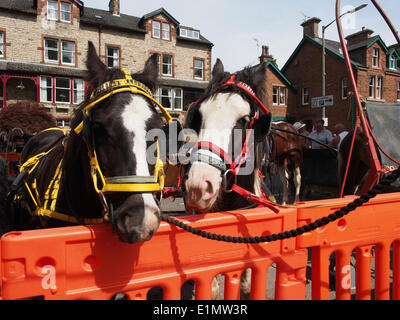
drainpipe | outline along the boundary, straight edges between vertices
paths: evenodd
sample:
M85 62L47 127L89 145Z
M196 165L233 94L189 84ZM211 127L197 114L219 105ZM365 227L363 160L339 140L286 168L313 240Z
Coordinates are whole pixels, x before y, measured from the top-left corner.
M98 43L98 54L100 58L101 55L101 39L102 31L102 27L103 26L99 25L99 30L98 34L99 38Z

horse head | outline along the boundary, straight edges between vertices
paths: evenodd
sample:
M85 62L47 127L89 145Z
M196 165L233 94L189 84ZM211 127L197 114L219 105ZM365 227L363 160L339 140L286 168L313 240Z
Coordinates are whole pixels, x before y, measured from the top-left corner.
M191 106L187 113L185 127L197 131L198 143L192 152L195 156L187 173L185 185L185 201L187 208L202 212L212 210L222 192L226 186L226 180L236 179L231 177L232 173L237 174L241 164L238 162L245 161L248 154L246 148L252 145L246 132L252 132L253 142L259 142L263 140L269 131L271 119L271 115L262 102L265 98L264 90L266 65L262 64L256 67L245 69L233 75L224 71L224 66L218 58L212 72L212 79L202 98L195 104ZM234 151L240 149L238 160ZM228 155L234 153L234 158Z
M101 210L108 207L113 208L111 219L121 241L132 243L149 240L158 228L160 219L160 211L154 191L161 191L157 182L161 170L157 169L158 162L154 165L150 165L147 160L147 151L152 142L146 140L146 136L149 130L162 128L164 124L162 117L158 114L153 100L148 98L152 91L156 88L158 72L157 56L153 55L146 61L143 73L129 74L127 79L127 71L116 68L109 68L100 60L92 43L89 42L87 61L89 88L88 92L93 94L88 96L71 124L72 130L80 134L71 135L72 141L67 143L66 149L81 147L81 162L85 162L84 167L90 166L90 170L85 170L84 189L97 199L97 208ZM133 83L137 85L136 89L119 92L119 89L127 87ZM73 184L75 178L70 178L70 190ZM77 150L66 150L71 154L77 153ZM137 94L142 91L147 94Z

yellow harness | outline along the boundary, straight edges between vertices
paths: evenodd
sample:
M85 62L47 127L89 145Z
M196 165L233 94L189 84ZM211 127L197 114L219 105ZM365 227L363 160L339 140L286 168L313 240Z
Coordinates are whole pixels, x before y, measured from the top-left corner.
M146 193L153 192L161 192L164 186L164 176L163 163L160 157L159 145L157 141L157 159L154 170L153 175L149 177L133 176L111 177L105 177L100 168L92 137L93 148L88 147L91 171L94 188L97 193L104 208L103 218L95 219L90 219L84 218L80 221L86 224L98 224L109 220L109 209L104 194L111 192ZM82 110L88 118L90 115L90 111L100 102L118 93L125 92L129 92L142 95L158 106L167 122L169 123L173 120L168 112L158 101L153 98L149 89L143 84L133 79L128 69L120 69L125 75L125 79L120 79L111 81L104 83L92 92L89 103ZM39 216L43 225L45 223L43 217L47 217L75 224L81 223L75 217L55 211L57 199L59 191L59 183L61 178L63 161L61 160L57 167L54 176L50 182L45 193L43 203L40 201L35 178L30 185L25 179L24 184L33 203L36 209L31 211L31 215ZM46 152L34 156L26 161L20 168L20 173L27 171L28 176L36 169L39 164L41 159L51 152L54 148ZM77 134L82 133L85 124L84 120L72 131ZM69 133L60 128L51 128L43 131L54 130L62 130L68 135Z

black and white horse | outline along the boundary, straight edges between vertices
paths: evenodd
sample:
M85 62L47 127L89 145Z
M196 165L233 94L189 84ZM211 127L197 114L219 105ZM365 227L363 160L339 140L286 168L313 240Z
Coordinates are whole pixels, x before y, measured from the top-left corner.
M68 136L58 130L46 131L38 134L29 141L25 148L22 161L25 161L43 151L49 151L28 179L32 181L34 177L37 181L38 200L42 205L45 201L45 194L61 160L59 183L59 190L55 209L58 213L71 215L79 223L86 220L103 218L105 203L114 208L111 219L121 241L132 243L149 240L159 227L160 211L156 195L152 192L115 192L105 193L102 200L95 187L88 144L92 144L97 157L98 164L104 177L152 177L154 165L149 165L146 154L151 142L146 141L146 135L150 129L161 129L164 125L163 119L158 113L152 101L143 95L125 91L111 95L100 101L90 110L90 114L85 115L83 111L93 99L90 94L102 85L117 79L125 79L126 73L116 68L110 69L100 60L92 43L89 42L87 61L89 87L88 96L71 121L71 131ZM146 62L143 72L130 75L141 85L152 91L156 88L158 74L157 55L152 55ZM43 226L44 219L46 227L55 227L69 225L71 223L46 217L28 219L29 215L23 216L19 215L17 221L14 220L14 228L21 229ZM83 130L79 131L74 130L84 123ZM30 199L25 190L24 199ZM96 176L100 180L98 172Z
M224 66L218 58L212 72L212 79L202 98L188 110L185 127L196 131L198 140L195 150L195 156L187 173L185 184L185 203L188 209L192 209L199 212L222 211L237 209L250 205L247 199L236 192L229 192L233 183L257 196L261 196L262 192L258 172L258 165L259 159L256 159L255 145L263 143L270 127L271 115L261 101L265 101L265 64L252 68L246 68L233 75L224 71ZM243 169L244 164L248 169Z

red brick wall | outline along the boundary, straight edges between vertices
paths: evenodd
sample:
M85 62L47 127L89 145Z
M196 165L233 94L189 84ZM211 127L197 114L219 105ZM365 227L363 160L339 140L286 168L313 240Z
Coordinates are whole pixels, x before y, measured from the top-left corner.
M290 99L289 92L293 90L287 87L286 83L269 67L266 72L266 77L267 81L265 83L265 88L267 95L267 100L266 104L267 108L271 111L273 117L285 117L287 114L288 102ZM277 86L286 89L286 105L282 106L283 105L273 105L273 86Z
M311 108L311 98L322 96L322 49L306 41L302 48L285 71L285 74L292 83L298 87L298 90L295 99L289 99L288 113L296 117L297 120L310 120L314 121L322 116L322 108ZM349 113L350 103L350 99L341 99L341 81L343 77L347 77L347 73L344 63L337 58L327 54L326 57L326 95L334 95L334 106L330 107L326 107L326 116L329 120L329 124L328 128L332 129L336 123L343 123L348 128L351 124L351 113ZM302 88L309 88L310 104L305 106L302 105Z
M309 42L305 42L303 46L296 56L285 70L285 74L292 83L298 87L298 91L295 97L289 99L288 114L295 116L299 120L315 120L322 117L322 108L315 109L310 106L302 106L302 88L309 88L310 99L322 95L322 49ZM355 74L358 88L361 98L366 100L393 103L397 102L397 83L400 82L400 74L393 72L387 70L387 57L385 51L378 41L369 48L360 53L363 57L367 68L359 68ZM343 77L348 77L344 62L336 57L326 54L326 95L334 95L334 106L326 108L326 115L329 120L329 129L333 129L334 125L339 122L345 124L346 128L351 128L351 99L341 99L341 81ZM383 76L382 95L382 100L369 99L369 80L371 75ZM378 68L372 66L372 54L373 48L380 48L380 62ZM350 80L348 78L348 92L352 91Z

